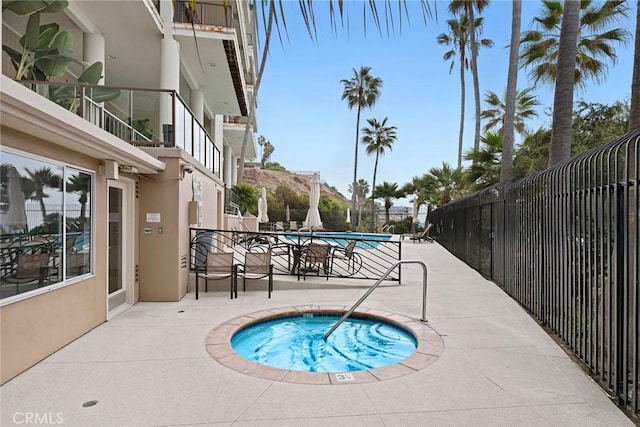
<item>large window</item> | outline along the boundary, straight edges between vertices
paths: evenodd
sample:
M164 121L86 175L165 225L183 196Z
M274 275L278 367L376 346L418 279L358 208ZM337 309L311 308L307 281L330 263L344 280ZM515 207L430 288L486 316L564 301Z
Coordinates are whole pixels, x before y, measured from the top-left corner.
M53 285L62 283L74 277L90 273L93 247L92 238L93 174L53 162L2 151L0 164L0 299L5 299Z

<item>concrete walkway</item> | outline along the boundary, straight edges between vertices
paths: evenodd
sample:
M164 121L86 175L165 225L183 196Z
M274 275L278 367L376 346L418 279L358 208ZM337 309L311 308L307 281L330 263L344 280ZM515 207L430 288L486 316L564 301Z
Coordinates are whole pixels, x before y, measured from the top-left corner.
M403 258L424 260L429 270L428 325L440 334L445 345L440 357L426 368L392 379L358 384L310 385L260 379L219 364L206 352L206 335L216 326L242 314L297 305L351 305L367 290L364 282L346 286L319 278L289 284L277 283L270 301L264 289L241 292L238 299L230 301L227 290L203 294L197 302L191 293L178 303L139 303L117 318L98 327L0 388L2 426L25 425L25 415L47 417L48 423L69 426L153 426L181 425L250 426L409 426L435 425L616 426L633 424L516 302L438 245L425 243L404 243ZM361 307L393 312L417 319L421 317L422 273L420 266L404 266L402 285L390 284L377 289ZM94 406L82 407L88 401L98 401Z

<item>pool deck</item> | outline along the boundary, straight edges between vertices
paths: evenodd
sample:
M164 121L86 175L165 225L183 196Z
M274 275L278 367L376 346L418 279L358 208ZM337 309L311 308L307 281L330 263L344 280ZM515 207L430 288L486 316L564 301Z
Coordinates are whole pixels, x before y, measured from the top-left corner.
M401 375L357 383L348 381L311 384L259 378L242 372L243 367L223 365L208 353L210 332L220 325L247 314L277 310L290 306L349 307L367 290L367 283L307 278L307 282L276 281L271 300L265 289L240 291L238 299L230 300L227 289L201 294L197 302L192 292L178 303L139 303L118 317L98 327L0 387L0 426L23 425L25 412L48 417L49 423L67 426L418 426L429 425L618 426L634 425L611 401L601 388L591 380L513 299L436 244L403 242L403 259L423 260L429 269L427 326L437 333L442 346L438 359L419 369L405 369ZM380 312L389 312L419 320L422 310L422 269L418 266L402 266L403 284L384 284L370 295L360 308ZM94 406L82 407L87 401L98 401Z

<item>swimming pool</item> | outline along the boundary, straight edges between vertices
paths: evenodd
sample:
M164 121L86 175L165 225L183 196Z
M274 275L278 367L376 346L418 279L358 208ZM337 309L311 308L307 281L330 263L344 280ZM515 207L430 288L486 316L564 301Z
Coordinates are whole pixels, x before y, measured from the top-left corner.
M289 240L294 240L298 238L317 238L342 247L346 247L351 240L356 240L356 248L365 249L373 249L377 247L379 242L389 241L393 235L389 234L365 233L337 232L287 232L286 235Z
M337 314L315 313L306 313L275 318L247 326L234 334L231 340L231 347L244 358L262 364L281 369L309 372L355 372L395 364L407 358L416 350L417 344L416 338L405 329L380 320L357 315L348 318L326 341L323 336L336 322L339 318Z

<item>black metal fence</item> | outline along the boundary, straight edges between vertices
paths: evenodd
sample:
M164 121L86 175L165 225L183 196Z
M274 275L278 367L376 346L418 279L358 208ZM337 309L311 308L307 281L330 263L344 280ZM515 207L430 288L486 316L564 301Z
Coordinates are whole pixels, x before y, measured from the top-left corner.
M638 217L640 213L638 175L640 131L636 131L597 149L584 153L569 161L509 185L498 185L449 204L432 212L428 220L434 224L433 236L452 253L495 282L560 337L608 391L615 396L619 405L625 405L638 415L639 347L639 234Z
M305 275L305 252L311 243L323 245L329 249L325 255L326 259L322 261L323 270L316 272L321 276L360 279L379 279L387 269L401 258L401 241L391 241L387 236L366 235L355 233L297 232L258 232L231 230L196 229L192 227L190 242L191 253L189 267L191 272L205 267L207 252L232 252L236 263L242 264L247 251L258 252L271 250L274 274L295 276L299 279ZM400 282L400 267L387 276L386 280Z

